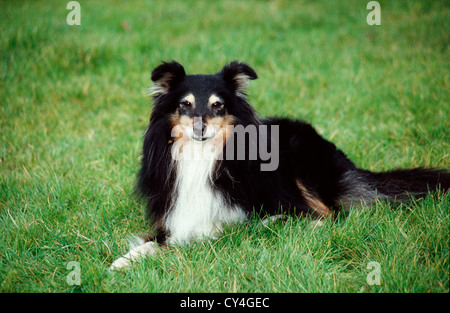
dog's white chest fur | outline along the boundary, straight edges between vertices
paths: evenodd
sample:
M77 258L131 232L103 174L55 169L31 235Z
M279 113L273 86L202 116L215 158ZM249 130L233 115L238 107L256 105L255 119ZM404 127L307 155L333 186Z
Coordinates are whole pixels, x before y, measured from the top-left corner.
M175 159L176 173L175 198L171 209L165 217L165 225L170 234L168 242L182 244L204 237L213 237L218 235L222 230L223 224L242 222L247 218L242 208L232 206L226 202L222 195L218 192L214 191L211 179L214 169L217 153L213 145L205 143L189 141L181 146L174 148L178 151L172 151L172 155Z

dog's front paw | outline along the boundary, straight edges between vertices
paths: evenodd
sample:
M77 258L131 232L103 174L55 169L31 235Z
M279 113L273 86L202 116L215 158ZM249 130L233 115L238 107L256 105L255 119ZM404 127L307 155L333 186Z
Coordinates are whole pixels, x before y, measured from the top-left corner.
M123 257L121 257L119 258L113 262L109 268L109 270L113 271L116 270L120 270L125 269L129 267L131 263L131 260L127 258Z
M124 269L130 266L132 262L139 260L139 259L148 255L154 255L157 251L157 247L155 242L145 242L144 244L136 246L130 250L130 252L116 260L112 264L109 269L112 270L119 270Z

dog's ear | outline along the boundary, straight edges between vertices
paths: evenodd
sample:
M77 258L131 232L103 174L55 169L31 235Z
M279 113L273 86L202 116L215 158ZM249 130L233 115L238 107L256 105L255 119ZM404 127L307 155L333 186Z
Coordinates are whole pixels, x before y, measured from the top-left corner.
M185 75L185 71L182 65L175 61L170 62L164 62L160 65L154 69L151 75L151 79L154 83L150 90L149 94L156 97L165 94L172 88L177 84L184 79Z
M257 79L257 75L255 71L251 67L244 63L240 63L236 61L234 61L224 66L224 67L220 72L224 80L229 83L234 87L235 92L237 96L245 99L248 86L250 80Z

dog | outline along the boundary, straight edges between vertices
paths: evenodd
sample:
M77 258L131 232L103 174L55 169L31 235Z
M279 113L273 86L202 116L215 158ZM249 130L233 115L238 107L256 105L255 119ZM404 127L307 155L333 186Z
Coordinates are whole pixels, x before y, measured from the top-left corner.
M182 65L173 61L163 63L154 69L151 75L153 83L150 92L154 99L154 105L143 142L143 155L136 188L147 201L146 215L152 222L155 229L155 235L135 239L130 252L113 262L111 269L125 268L138 258L156 253L160 245L188 244L193 241L217 237L225 225L245 222L252 213L272 219L287 215L304 216L309 215L316 219L322 219L332 215L334 211L367 205L379 198L399 202L407 201L414 197L421 197L436 189L448 190L450 183L450 174L448 170L419 168L374 172L358 168L347 156L332 143L321 137L311 125L305 122L281 118L264 119L257 115L247 99L247 89L250 81L258 78L256 72L247 64L234 61L224 66L218 73L210 75L187 75Z

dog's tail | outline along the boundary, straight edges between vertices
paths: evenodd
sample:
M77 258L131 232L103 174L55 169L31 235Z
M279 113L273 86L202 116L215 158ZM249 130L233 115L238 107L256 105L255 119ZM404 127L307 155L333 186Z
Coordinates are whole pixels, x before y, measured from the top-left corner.
M360 169L353 169L346 172L342 177L340 181L341 192L336 205L344 207L357 206L362 203L369 203L377 199L386 199L391 201L402 202L411 200L411 197L416 198L422 197L430 192L434 192L439 189L445 192L450 188L450 172L446 170L416 168L414 169L407 169L395 170L384 172L372 172Z

